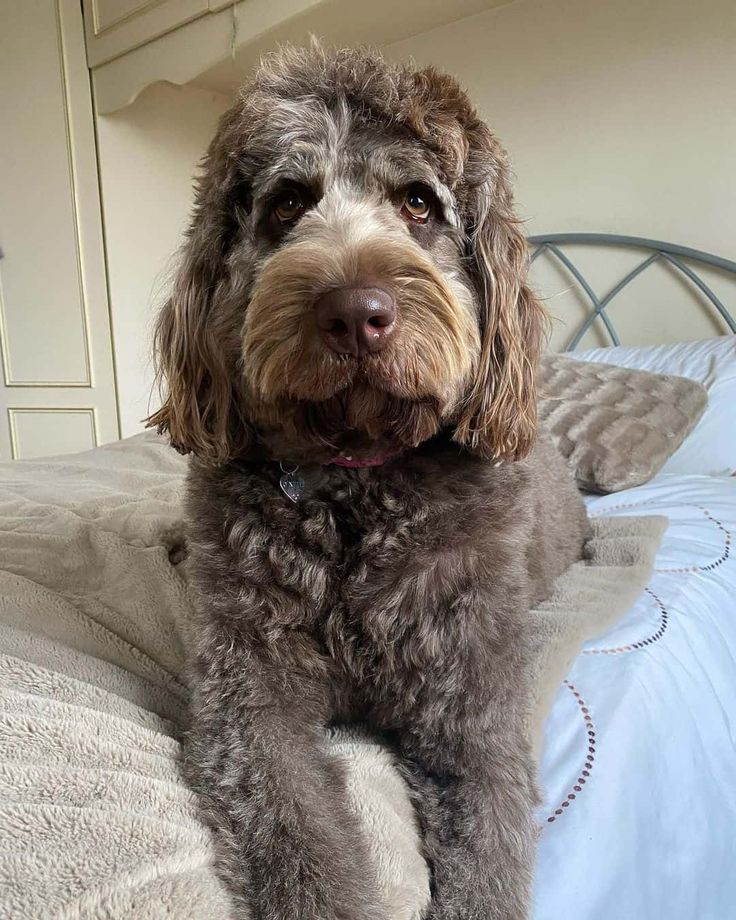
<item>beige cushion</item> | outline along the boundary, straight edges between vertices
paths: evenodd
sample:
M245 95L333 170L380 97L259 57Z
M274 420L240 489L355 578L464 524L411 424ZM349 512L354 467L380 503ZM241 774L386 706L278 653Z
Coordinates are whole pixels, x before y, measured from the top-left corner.
M604 493L615 492L641 484L655 475L697 423L707 404L707 392L701 384L685 378L577 360L561 355L550 355L543 358L540 374L541 396L539 410L540 421L551 433L559 449L571 464L578 484L587 491Z

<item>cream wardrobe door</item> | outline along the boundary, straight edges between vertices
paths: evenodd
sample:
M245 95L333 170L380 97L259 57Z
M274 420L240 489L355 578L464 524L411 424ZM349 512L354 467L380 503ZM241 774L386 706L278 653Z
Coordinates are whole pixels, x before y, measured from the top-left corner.
M0 389L0 456L20 459L87 449L119 436L89 75L85 55L80 0L0 0L0 327L2 378Z

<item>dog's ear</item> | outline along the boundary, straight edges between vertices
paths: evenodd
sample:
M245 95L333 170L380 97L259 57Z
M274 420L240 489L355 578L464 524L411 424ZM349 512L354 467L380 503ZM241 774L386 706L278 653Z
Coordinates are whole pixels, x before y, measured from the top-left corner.
M523 458L532 446L536 429L536 370L547 326L547 315L527 284L528 247L514 215L506 154L484 124L478 124L475 131L469 134L468 175L470 185L466 234L479 307L481 349L477 373L461 410L454 437L456 441L485 457L511 460ZM478 176L478 184L473 186L474 176Z
M163 397L163 406L146 420L147 427L156 427L160 433L168 433L172 444L182 453L193 453L205 461L219 463L243 454L251 443L252 429L242 414L242 400L238 398L237 327L233 317L221 303L227 298L226 256L233 230L231 209L225 200L226 164L220 152L223 146L216 137L205 161L205 172L199 184L193 213L172 295L160 311L154 334L154 356L159 386Z

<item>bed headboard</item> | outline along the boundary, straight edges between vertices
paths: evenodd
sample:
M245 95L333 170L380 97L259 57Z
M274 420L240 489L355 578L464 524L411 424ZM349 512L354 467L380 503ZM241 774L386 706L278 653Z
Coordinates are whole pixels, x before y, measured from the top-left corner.
M736 331L733 305L736 301L736 261L680 245L638 237L588 233L560 233L530 237L532 265L543 256L556 263L556 268L573 283L567 290L575 292L580 310L566 326L566 341L557 345L568 351L576 349L587 334L597 333L597 344L622 344L611 309L633 282L656 263L676 274L686 289L686 293L702 312L704 308L709 312L713 335ZM619 272L613 281L607 280L604 294L598 295L586 268L580 267L581 257L588 248L606 252L612 249L627 251L628 259L618 266ZM690 338L705 337L703 333L694 331ZM667 314L665 305L662 319L666 325Z

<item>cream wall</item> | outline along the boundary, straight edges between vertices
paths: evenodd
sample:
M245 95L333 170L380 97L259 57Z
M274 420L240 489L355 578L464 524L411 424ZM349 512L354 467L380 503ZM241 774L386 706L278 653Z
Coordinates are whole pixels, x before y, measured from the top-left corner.
M151 328L156 306L165 293L175 251L187 219L192 196L192 175L213 134L219 116L230 102L224 95L195 88L158 84L149 88L130 106L113 115L98 117L97 126L103 209L108 265L108 277L122 437L141 431L141 421L148 413L153 376L150 358Z
M636 235L680 243L736 259L736 4L729 0L518 0L511 4L388 47L387 54L396 59L414 58L418 63L436 65L457 75L510 151L517 178L517 197L529 234L568 231L603 232ZM653 277L643 280L615 312L627 341L648 343L725 332L686 305L681 282ZM581 315L577 298L555 296L569 281L548 271L537 276L554 314L571 321ZM592 268L603 291L607 290L612 262L590 254L582 260ZM560 345L567 333L558 323L553 342ZM725 296L736 302L733 285Z

